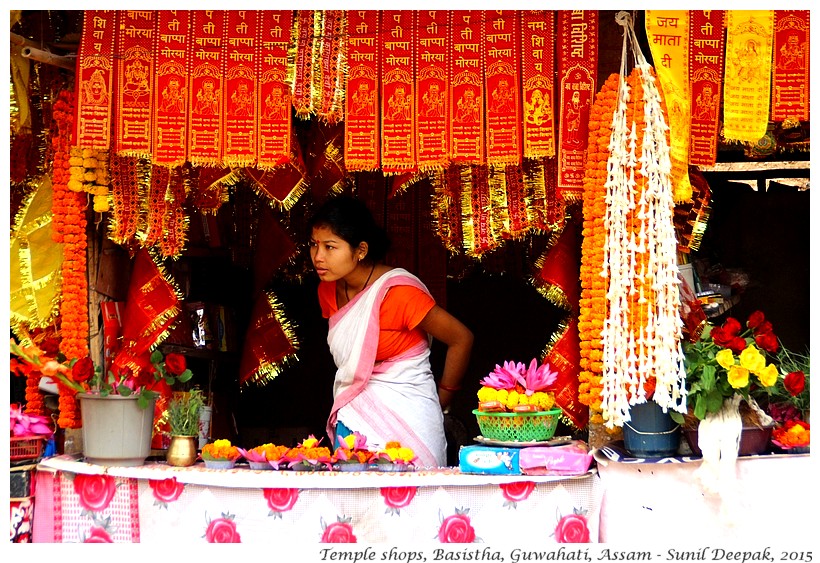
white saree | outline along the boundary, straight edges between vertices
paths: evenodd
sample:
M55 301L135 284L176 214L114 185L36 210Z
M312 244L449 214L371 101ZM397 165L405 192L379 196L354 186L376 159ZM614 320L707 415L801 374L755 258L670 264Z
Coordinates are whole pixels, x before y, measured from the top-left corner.
M334 402L327 426L328 435L334 438L336 422L341 422L350 429L366 436L369 449L383 449L387 441L398 441L404 446L412 448L418 458L417 464L424 467L446 466L446 440L444 434L443 417L429 360L430 348L428 342L423 342L397 357L379 363L375 362L379 333L379 309L388 289L396 285L411 285L429 293L422 282L404 269L394 268L379 278L368 288L356 296L329 318L328 343L337 368L334 386Z

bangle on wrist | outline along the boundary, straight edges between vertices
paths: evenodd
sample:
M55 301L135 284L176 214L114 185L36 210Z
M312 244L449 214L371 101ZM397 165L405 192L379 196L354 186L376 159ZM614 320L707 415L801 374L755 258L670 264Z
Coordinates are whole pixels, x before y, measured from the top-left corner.
M459 391L461 388L461 386L449 386L442 383L439 383L437 387L446 391L455 392Z

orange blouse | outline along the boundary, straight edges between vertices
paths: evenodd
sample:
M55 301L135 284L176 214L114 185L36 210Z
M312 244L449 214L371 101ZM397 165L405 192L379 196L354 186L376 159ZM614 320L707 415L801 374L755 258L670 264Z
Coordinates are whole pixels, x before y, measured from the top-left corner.
M435 305L434 299L420 289L410 286L400 285L389 288L380 308L380 329L376 360L381 361L394 357L409 349L421 341L427 339L427 333L417 326ZM328 318L338 311L336 300L336 282L319 282L318 295L323 317Z

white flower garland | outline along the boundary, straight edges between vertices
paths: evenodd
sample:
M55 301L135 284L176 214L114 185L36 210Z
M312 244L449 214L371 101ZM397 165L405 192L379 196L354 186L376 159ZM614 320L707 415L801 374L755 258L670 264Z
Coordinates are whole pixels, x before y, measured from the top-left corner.
M679 314L680 301L678 289L677 245L673 222L674 203L671 186L671 164L660 94L649 65L642 54L629 16L622 11L615 19L625 28L617 106L613 116L607 166L604 265L601 275L609 278L608 298L609 312L602 331L603 348L602 413L607 427L621 426L630 419L629 406L647 401L644 382L652 375L657 379L653 401L663 408L686 412L685 370L680 342L682 323ZM636 158L636 122L627 123L627 108L632 96L626 78L626 60L628 40L641 76L644 106L644 128L640 156ZM638 173L646 179L638 194L635 174L639 163ZM639 225L639 233L635 234L632 225ZM639 269L637 256L644 256ZM651 290L646 296L644 288Z

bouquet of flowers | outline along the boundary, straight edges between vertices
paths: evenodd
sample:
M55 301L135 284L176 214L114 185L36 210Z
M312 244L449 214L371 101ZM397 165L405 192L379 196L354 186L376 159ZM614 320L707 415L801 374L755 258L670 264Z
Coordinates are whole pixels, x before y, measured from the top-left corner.
M336 449L333 455L333 462L335 466L359 466L369 463L374 454L367 449L367 444L366 437L358 432L355 432L346 436L342 440L345 445Z
M206 444L202 449L201 455L204 461L227 461L234 462L241 456L239 449L235 446L231 444L230 440L224 439L217 439L212 443Z
M403 446L397 441L390 441L385 444L385 448L374 453L372 457L372 462L379 466L379 469L386 469L391 466L395 470L408 470L414 465L418 458L411 448Z
M187 367L185 356L175 353L169 353L166 357L160 350L154 350L149 357L136 358L132 365L112 368L105 374L100 366L95 367L90 357L65 359L59 352L53 355L48 355L35 345L24 347L11 338L10 351L17 359L17 364L13 360L11 368L14 373L23 371L20 362L29 370L38 370L41 375L52 378L60 388L72 393L91 393L103 396L114 395L130 396L138 395L140 408L147 408L150 399L159 395L170 396L172 386L177 382L183 383L191 380L192 372Z
M237 448L241 455L248 461L252 468L257 464L268 464L275 469L279 469L280 463L282 463L290 448L282 445L276 445L267 443L248 450L241 448Z
M766 410L775 421L782 424L792 420L807 421L810 408L810 358L808 352L801 354L790 351L781 345L777 357L780 369L777 381L771 388L763 389L753 389L752 394L759 403L766 406Z
M479 410L486 411L517 412L527 412L546 411L551 409L555 403L555 397L550 388L555 382L558 375L556 371L552 371L549 363L539 364L534 357L529 365L507 361L502 366L496 365L494 371L481 381L482 386L477 393L479 401Z

